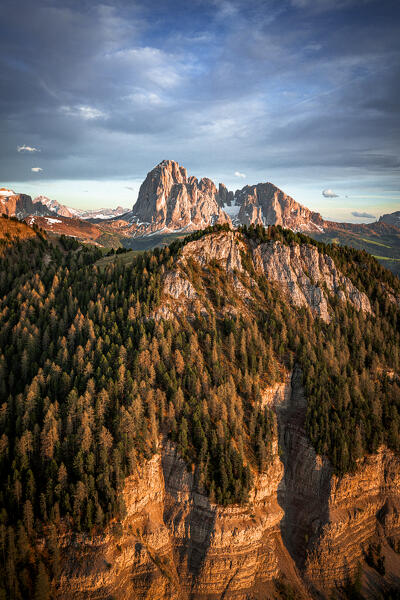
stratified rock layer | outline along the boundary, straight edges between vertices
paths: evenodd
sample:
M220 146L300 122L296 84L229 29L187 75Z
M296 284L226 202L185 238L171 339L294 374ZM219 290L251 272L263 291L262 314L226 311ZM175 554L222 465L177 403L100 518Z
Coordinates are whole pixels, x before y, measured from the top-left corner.
M189 472L171 444L165 441L159 454L142 464L137 475L127 478L123 492L127 513L121 523L110 526L104 535L92 538L81 536L73 541L69 536L63 540L63 569L59 584L59 597L69 600L110 598L144 600L173 600L262 599L275 597L274 580L283 574L296 590L296 598L330 598L330 589L342 584L355 573L359 560L368 574L363 592L373 598L373 585L379 585L379 575L363 563L363 552L370 542L381 541L387 559L386 580L395 582L400 569L400 556L388 548L387 539L400 540L400 460L384 447L377 454L360 462L357 472L340 479L333 475L329 462L316 455L304 432L305 399L298 368L282 382L264 391L262 401L276 411L277 432L273 445L273 458L267 470L256 478L248 503L244 506L218 507L195 488L195 475Z

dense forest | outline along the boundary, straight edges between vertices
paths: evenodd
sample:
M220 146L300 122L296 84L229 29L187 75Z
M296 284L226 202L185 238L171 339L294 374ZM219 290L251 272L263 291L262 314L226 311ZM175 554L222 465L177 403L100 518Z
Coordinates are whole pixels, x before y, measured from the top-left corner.
M1 578L0 598L53 598L61 562L56 535L64 530L96 532L112 518L122 518L125 510L119 492L126 476L134 472L140 459L156 452L161 435L170 436L190 468L194 469L197 488L207 493L213 502L225 504L245 502L256 473L268 468L275 420L269 409L262 407L262 392L298 363L302 369L308 402L306 429L316 451L329 457L337 475L356 469L356 460L385 443L396 452L400 451L400 392L398 376L400 365L400 309L390 294L400 295L400 282L366 253L322 244L279 227L239 229L250 250L241 258L248 274L241 274L244 284L250 276L255 283L250 310L241 310L230 275L215 261L203 267L193 260L185 266L185 273L195 287L207 290L208 314L195 313L168 320L154 319L154 310L162 303L163 275L174 267L185 243L228 228L219 226L195 233L169 247L137 254L129 264L117 258L103 269L97 263L101 252L64 237L51 242L39 230L34 238L1 246L0 268L0 507ZM314 318L309 310L290 307L276 287L254 271L250 247L276 240L286 244L310 243L332 257L338 268L369 296L374 313L369 317L330 295L329 300L333 318L329 324Z

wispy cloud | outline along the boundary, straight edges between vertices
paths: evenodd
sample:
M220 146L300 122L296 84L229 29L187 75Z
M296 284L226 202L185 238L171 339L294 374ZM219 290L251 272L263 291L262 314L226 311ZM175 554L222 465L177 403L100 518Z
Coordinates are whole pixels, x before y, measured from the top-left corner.
M44 170L40 167L32 167L31 170L32 172L37 173L41 172Z
M371 0L318 0L317 2L314 0L291 0L292 6L302 9L310 9L311 11L320 12L332 10L339 10L343 9L348 8L355 4L365 4Z
M41 151L38 148L25 145L20 145L22 146L17 146L17 152L29 152L29 153Z
M106 117L106 113L94 107L90 106L81 105L79 106L62 106L60 110L64 113L70 116L81 118L85 120L92 120Z
M335 198L339 196L335 193L334 193L332 189L326 189L322 191L322 195L326 198Z
M350 214L352 214L352 216L360 218L367 218L369 219L376 218L376 216L366 212L362 212L354 211Z
M246 174L238 171L234 171L236 172L234 173L236 177L242 178L246 178Z

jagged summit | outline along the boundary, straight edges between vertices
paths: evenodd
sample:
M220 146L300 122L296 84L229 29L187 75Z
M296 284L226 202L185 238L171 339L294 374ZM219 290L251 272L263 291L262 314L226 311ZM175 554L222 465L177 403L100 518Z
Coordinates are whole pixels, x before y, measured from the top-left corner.
M150 231L165 230L189 230L200 229L216 223L230 223L230 218L221 208L224 202L225 190L223 189L223 197L219 197L219 191L210 179L204 178L199 181L196 177L187 175L187 170L176 162L171 160L163 160L147 174L146 178L140 188L137 201L132 210L132 218L138 225L147 227Z
M243 224L280 225L284 227L303 232L321 231L323 220L319 213L311 211L297 202L272 183L267 182L249 186L249 185L235 192L235 204L240 206L238 217L239 222Z
M389 214L385 214L380 217L379 219L379 223L383 223L391 225L393 225L400 228L400 211L396 211L394 212Z
M303 232L321 231L323 220L319 213L315 213L299 204L272 183L261 183L243 188L233 193L221 182L217 188L213 181L205 177L199 180L193 176L188 177L186 169L175 161L164 159L150 171L140 189L138 199L132 210L133 220L143 228L153 231L164 229L174 230L203 228L213 224L233 221L233 224L277 224Z
M51 199L43 195L41 195L33 199L33 203L40 212L41 207L46 207L50 211L58 215L71 218L79 215L79 211L77 211L59 203L57 200Z

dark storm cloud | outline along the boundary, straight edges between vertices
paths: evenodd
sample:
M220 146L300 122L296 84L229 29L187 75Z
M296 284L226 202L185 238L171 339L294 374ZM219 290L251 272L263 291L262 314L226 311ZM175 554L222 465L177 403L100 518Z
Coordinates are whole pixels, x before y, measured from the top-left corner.
M358 2L323 0L316 11L312 0L234 2L218 1L135 3L121 1L108 5L94 2L18 1L1 4L0 19L4 26L0 40L1 93L0 98L0 179L18 181L28 179L33 165L31 152L15 153L17 145L40 149L40 165L47 177L55 179L82 178L139 177L161 159L171 156L196 171L233 172L239 167L246 172L264 172L268 169L318 169L322 174L345 169L394 177L399 167L399 76L400 52L395 15L400 13L396 1L365 2L361 11Z

